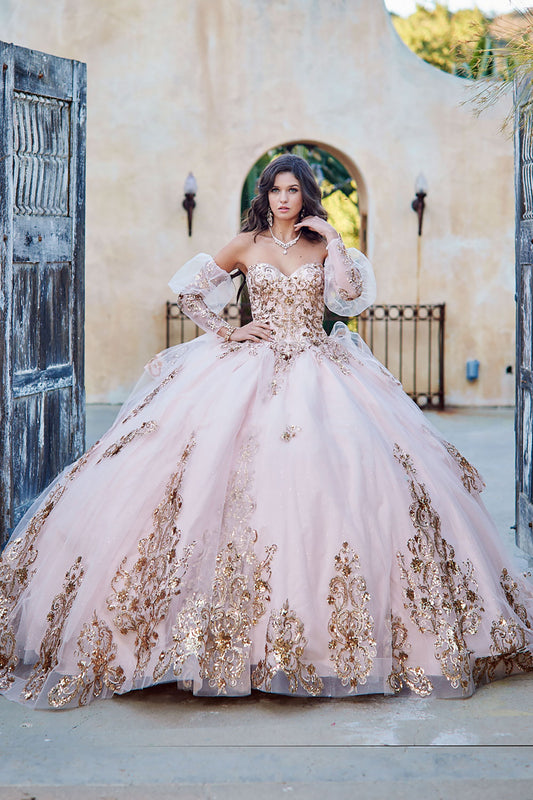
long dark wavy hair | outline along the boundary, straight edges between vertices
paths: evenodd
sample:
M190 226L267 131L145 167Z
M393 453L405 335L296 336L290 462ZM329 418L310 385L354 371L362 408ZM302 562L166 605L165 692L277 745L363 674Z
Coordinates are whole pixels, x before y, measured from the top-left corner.
M301 218L308 216L317 216L327 220L327 213L321 203L321 192L314 175L308 163L301 157L290 154L284 154L276 158L264 168L258 180L257 193L252 202L242 226L241 232L253 232L255 239L258 234L268 229L267 213L269 209L269 202L268 195L274 184L277 175L284 172L291 172L297 179L301 188L303 199ZM307 228L302 228L302 236L313 243L323 239L320 234Z

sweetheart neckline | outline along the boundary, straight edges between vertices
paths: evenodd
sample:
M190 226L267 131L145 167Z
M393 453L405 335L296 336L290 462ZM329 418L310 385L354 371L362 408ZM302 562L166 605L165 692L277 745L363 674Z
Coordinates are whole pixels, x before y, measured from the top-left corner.
M272 264L268 262L256 262L248 267L247 273L255 267L260 266L268 266L275 270L283 277L289 279L302 269L302 268L310 266L317 266L321 267L324 265L320 262L307 262L301 265L288 275L282 272L277 266Z

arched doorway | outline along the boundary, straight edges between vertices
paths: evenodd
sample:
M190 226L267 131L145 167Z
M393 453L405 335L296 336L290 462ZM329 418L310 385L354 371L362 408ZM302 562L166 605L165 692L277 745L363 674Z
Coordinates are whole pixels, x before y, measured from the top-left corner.
M322 202L328 213L328 219L341 234L346 245L350 247L354 247L366 253L367 247L367 193L360 173L345 155L323 143L308 141L293 141L274 146L263 154L253 165L244 180L241 198L241 219L244 218L255 194L258 177L265 166L281 154L290 153L300 156L308 162L315 175L322 192ZM341 318L326 309L324 327L329 332L336 320ZM242 300L243 321L247 321L249 310L247 295ZM354 321L350 326L356 327Z

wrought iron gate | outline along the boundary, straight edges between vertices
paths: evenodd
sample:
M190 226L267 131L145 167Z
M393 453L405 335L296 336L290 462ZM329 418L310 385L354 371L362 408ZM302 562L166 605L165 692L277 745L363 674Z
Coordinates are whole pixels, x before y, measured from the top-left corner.
M445 304L421 305L398 305L374 305L365 310L357 319L359 332L377 357L402 383L405 390L420 407L444 410L445 404L444 371ZM166 347L191 340L203 332L181 312L176 302L167 302L166 319ZM233 302L224 309L224 319L235 325L240 325L240 307Z
M445 406L444 381L445 377L444 366L445 304L389 304L369 306L358 318L358 330L375 355L402 383L404 390L420 407L444 410Z
M63 467L83 452L85 428L83 376L85 159L86 65L0 42L0 319L0 546L29 505Z

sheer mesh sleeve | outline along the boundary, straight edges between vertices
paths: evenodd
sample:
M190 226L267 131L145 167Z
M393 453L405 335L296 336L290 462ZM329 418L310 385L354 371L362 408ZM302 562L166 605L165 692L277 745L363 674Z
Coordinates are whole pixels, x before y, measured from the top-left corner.
M327 246L328 254L325 261L324 268L325 285L324 298L325 304L330 310L339 315L349 317L357 315L374 302L376 295L376 285L372 266L364 254L354 248L346 249L343 240L339 237L332 240Z
M177 301L181 311L205 331L211 331L217 333L222 329L229 333L234 329L218 315L233 298L234 289L232 281L228 273L221 269L209 254L200 253L190 260L173 276L168 285L177 295Z

